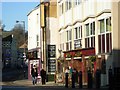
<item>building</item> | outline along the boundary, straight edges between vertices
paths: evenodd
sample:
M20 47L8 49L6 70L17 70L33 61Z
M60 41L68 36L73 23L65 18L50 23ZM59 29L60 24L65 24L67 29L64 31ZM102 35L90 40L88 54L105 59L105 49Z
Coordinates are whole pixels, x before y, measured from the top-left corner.
M7 31L3 31L3 32L2 36L3 34L2 41L2 56L3 64L4 68L16 68L17 64L17 50L16 39L15 41L13 34L12 36L11 32Z
M27 42L24 42L26 43L22 43L24 44L19 47L17 52L18 56L18 58L17 56L18 60L17 64L18 68L21 68L21 65L23 67L27 67L28 65L28 59L27 54L28 56L27 52L28 54ZM27 55L24 54L24 50L25 52Z
M43 0L41 0L41 5L40 3L41 9L41 24L42 40L42 58L43 66L42 66L47 72L47 74L54 74L57 69L58 69L57 66L57 60L56 62L57 58L58 52L58 47L57 45L59 41L58 33L57 29L58 31L58 26L57 11L57 0L49 0L51 1L47 0L49 1Z
M4 68L3 67L2 56L2 26L0 22L0 67L1 65L0 69Z
M59 44L59 50L62 52L61 57L65 58L64 59L63 65L63 73L66 67L68 67L77 69L79 71L81 70L83 74L83 84L87 84L87 71L89 67L94 73L98 67L101 71L101 86L107 85L108 84L108 70L111 65L113 69L119 69L120 60L120 42L119 36L120 32L120 28L119 24L120 20L120 0L112 1L114 0L103 1L105 0L57 0L58 23L58 28L60 40ZM62 66L60 62L58 62L58 66Z
M41 49L41 37L40 22L40 5L36 6L28 15L28 79L32 78L31 77L31 67L32 69L33 65L37 65L38 69L38 72L40 72L41 66L41 52L42 54Z

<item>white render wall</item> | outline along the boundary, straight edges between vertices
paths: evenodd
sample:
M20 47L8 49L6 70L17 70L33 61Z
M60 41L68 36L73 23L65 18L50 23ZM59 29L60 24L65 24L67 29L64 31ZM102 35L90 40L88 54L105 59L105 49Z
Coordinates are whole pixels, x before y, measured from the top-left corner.
M59 28L61 28L67 25L72 24L72 17L73 19L73 24L74 22L80 20L78 21L82 21L86 18L90 16L96 16L102 12L107 10L111 10L112 5L111 0L106 0L108 1L102 0L89 0L85 1L83 0L82 3L77 6L74 6L74 8L67 11L63 10L66 12L60 16L59 17ZM61 3L65 3L62 1L66 1L64 0L63 0L59 3L57 4L60 5ZM59 10L58 8L58 13L59 11ZM59 8L59 6L57 7ZM59 15L59 13L57 14Z
M37 40L36 38L38 34L39 38L39 46L38 46L39 48L41 44L40 43L40 7L36 9L31 12L28 16L28 50L29 50L33 49L37 47L37 41L36 43Z
M77 6L73 7L73 9L71 9L66 12L60 16L59 17L59 29L57 29L61 31L59 33L61 37L60 43L59 41L60 44L64 43L64 51L66 51L66 44L67 40L65 39L63 41L63 35L64 37L65 38L67 37L66 30L68 30L72 29L72 30L74 33L74 28L78 26L81 26L82 24L82 48L85 48L85 35L86 31L85 28L85 24L90 23L94 21L95 21L95 47L96 55L98 55L98 39L99 29L98 24L99 24L98 20L103 19L104 19L111 16L112 2L109 2L112 0L85 0L87 1L83 0L82 0L83 2ZM106 63L106 71L108 71L108 69L112 62L112 56L108 54L105 55ZM104 75L103 73L101 76L101 86L107 85L108 83L108 73ZM73 32L72 35L72 49L74 49L74 34ZM65 1L65 0L61 0L60 4L61 3L63 2L61 1ZM67 25L71 25L67 27L66 27ZM107 12L108 13L103 13L103 12ZM92 17L93 18L88 18L88 17ZM105 82L106 77L107 79ZM80 22L75 22L78 21ZM71 0L73 1L75 0Z

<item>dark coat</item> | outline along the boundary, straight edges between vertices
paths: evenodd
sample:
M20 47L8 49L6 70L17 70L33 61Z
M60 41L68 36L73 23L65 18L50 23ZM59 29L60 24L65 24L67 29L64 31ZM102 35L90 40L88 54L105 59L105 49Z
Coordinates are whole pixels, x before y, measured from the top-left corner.
M43 68L40 72L42 78L46 78L46 72Z
M37 77L38 75L38 73L37 68L32 68L31 73L32 77Z

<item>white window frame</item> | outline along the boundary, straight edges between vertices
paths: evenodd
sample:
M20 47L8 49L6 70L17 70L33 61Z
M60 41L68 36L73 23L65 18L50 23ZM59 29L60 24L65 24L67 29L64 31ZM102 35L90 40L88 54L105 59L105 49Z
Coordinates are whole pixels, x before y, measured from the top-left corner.
M91 40L92 37L95 37L95 30L92 30L92 33L94 31L94 34L91 34L91 25L92 25L92 29L93 29L93 23L95 23L95 21L93 21L86 24L85 24L85 29L86 29L86 25L88 25L88 36L86 30L85 30L85 40L86 38L89 38L89 46L87 45L87 47L85 48L92 47ZM93 43L93 45L95 47L95 44ZM95 26L94 29L95 29ZM86 44L86 41L85 44ZM92 24L91 23L92 23ZM95 41L94 41L95 42ZM88 43L87 43L88 44Z
M102 36L101 37L101 52L98 53L107 53L108 53L107 50L106 46L107 48L106 44L107 46L106 39L107 41L106 37L106 34L110 33L109 34L111 33L112 35L112 32L108 30L108 32L106 27L107 25L106 24L106 20L112 17L109 17L111 16L98 20L99 24L99 31L98 35ZM100 20L104 20L104 32L100 32ZM105 36L105 43L104 41L105 45L105 52L103 52L103 51L102 47L103 49L102 44L103 40L102 42L102 37L103 33ZM109 53L111 51L110 47L109 45ZM109 37L109 42L110 40L110 35ZM110 41L109 44L110 45ZM112 38L112 37L111 36L111 38ZM99 44L98 43L98 45L99 45Z
M70 29L66 31L66 34L67 38L66 45L68 42L68 50L71 50L72 48L72 29ZM71 43L71 44L70 45L70 43ZM66 47L66 49L67 49L67 48Z

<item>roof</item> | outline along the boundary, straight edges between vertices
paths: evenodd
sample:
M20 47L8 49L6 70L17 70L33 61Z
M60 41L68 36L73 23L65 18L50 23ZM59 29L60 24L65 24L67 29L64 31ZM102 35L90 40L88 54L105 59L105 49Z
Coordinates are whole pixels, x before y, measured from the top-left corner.
M29 16L32 12L40 7L40 4L38 4L34 9L29 12L27 16Z
M2 41L8 41L12 42L12 35L10 35L8 36L3 38Z
M23 44L18 48L27 48L27 44L25 43Z
M2 38L9 37L7 36L12 35L12 31L2 31Z

